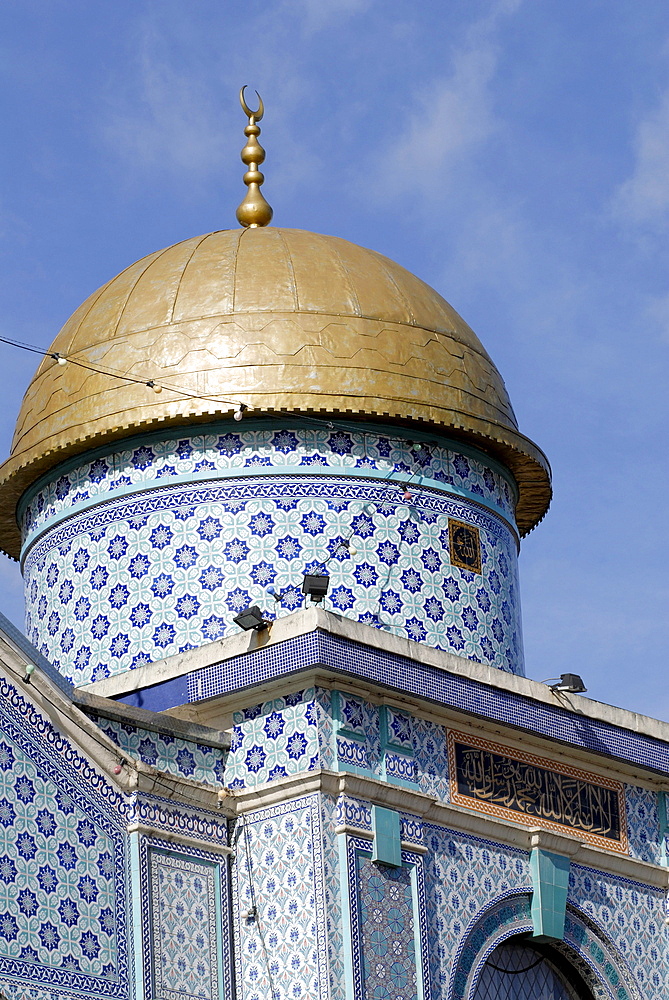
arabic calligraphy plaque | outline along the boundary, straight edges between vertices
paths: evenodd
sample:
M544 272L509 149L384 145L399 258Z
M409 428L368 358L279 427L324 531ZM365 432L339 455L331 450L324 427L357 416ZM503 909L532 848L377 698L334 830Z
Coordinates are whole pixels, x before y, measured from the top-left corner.
M627 851L623 786L618 782L529 754L460 733L449 732L448 737L452 798L455 803L528 825L535 825L579 835L586 842L611 850Z
M449 518L449 538L450 560L451 564L474 573L481 574L481 555L479 529L474 526Z

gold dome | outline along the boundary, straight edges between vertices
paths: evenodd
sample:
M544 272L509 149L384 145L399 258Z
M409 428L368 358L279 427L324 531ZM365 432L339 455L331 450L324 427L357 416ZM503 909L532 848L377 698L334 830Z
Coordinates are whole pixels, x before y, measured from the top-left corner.
M0 494L4 514L0 522L0 545L16 557L20 542L13 512L22 493L42 474L73 455L138 431L231 416L240 401L255 415L296 411L430 426L480 447L512 469L521 491L517 517L521 532L528 532L543 516L550 500L550 471L544 454L519 431L501 376L473 331L438 293L405 269L381 255L338 238L278 228L221 231L182 242L139 260L89 297L63 327L49 350L78 362L140 379L139 384L45 357L28 388L18 418L10 457L0 469ZM142 382L157 381L165 388L158 394Z

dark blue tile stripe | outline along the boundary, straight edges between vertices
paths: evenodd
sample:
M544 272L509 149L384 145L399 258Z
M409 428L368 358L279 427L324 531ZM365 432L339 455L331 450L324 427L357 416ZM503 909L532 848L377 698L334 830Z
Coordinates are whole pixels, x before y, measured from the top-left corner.
M669 773L669 744L591 718L537 702L523 696L493 688L474 680L446 672L399 655L392 654L324 633L315 632L193 672L188 679L188 695L191 702L237 691L314 666L321 666L449 707L535 733L544 737L618 759L663 773ZM159 685L144 692L144 708L153 708L151 691L158 695Z

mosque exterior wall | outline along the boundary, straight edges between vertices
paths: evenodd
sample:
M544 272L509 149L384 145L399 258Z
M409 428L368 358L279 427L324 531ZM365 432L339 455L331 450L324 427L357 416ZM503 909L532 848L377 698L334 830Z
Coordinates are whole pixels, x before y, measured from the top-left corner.
M63 467L37 486L22 507L23 559L29 638L79 686L209 642L238 631L232 618L247 605L258 604L271 616L288 614L303 604L302 573L325 571L332 577L325 607L377 627L520 675L524 672L517 568L518 537L513 518L516 491L509 473L481 453L452 442L406 436L395 429L363 430L352 425L271 426L245 421L231 432L229 423L171 437L134 439L114 452L97 453L75 467ZM463 532L473 547L464 556L452 550Z
M189 700L171 717L75 690L42 665L27 684L21 677L29 650L0 634L0 992L10 1000L81 1000L89 996L127 1000L270 1000L274 997L350 1000L473 1000L487 959L501 941L538 934L538 899L549 921L562 906L563 929L548 940L598 1000L665 1000L669 984L663 787L669 787L669 744L639 721L635 734L593 717L588 722L599 746L610 746L610 754L588 752L582 726L581 746L544 739L528 698L540 686L516 677L514 691L506 691L498 672L476 664L451 674L452 691L480 688L479 706L487 684L511 719L515 702L526 700L525 730L500 724L492 701L485 705L487 716L464 717L458 700L432 687L432 699L416 700L405 663L397 676L408 680L390 688L387 652L354 643L346 648L347 670L337 669L333 652L288 646L291 622L285 621L283 641L225 660L216 644L209 650L212 668L223 668L232 690L202 699L191 676ZM619 831L599 836L540 815L499 816L477 801L461 806L449 751L454 734L475 746L480 733L512 762L531 752L536 781L542 767L571 780L584 773L594 788L620 788ZM537 875L537 856L561 861L564 894ZM156 663L141 694L148 705L157 696L165 669ZM541 710L558 733L573 713L546 703ZM365 658L383 665L386 686L364 678ZM259 685L258 662L266 662L262 688L241 682L242 659ZM272 651L287 659L292 675L283 677ZM232 730L229 750L218 730ZM447 670L447 654L431 651ZM364 627L348 622L350 635Z

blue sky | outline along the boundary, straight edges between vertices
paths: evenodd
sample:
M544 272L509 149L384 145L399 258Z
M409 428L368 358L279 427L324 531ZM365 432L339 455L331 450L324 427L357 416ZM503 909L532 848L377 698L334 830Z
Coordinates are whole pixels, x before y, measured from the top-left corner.
M522 430L544 449L553 465L555 498L547 518L522 544L521 571L527 674L539 680L568 671L582 674L592 697L669 720L669 689L664 681L669 647L667 493L669 302L669 8L664 0L426 0L180 0L113 0L8 0L0 9L0 96L4 126L0 203L0 334L46 347L75 308L91 291L144 254L199 233L235 226L234 211L241 198L243 124L236 93L244 82L259 90L265 101L266 194L279 225L333 234L386 253L436 287L476 330L505 378ZM34 356L2 346L1 454L7 456L20 399L34 369ZM22 623L19 569L4 558L0 564L0 610Z

